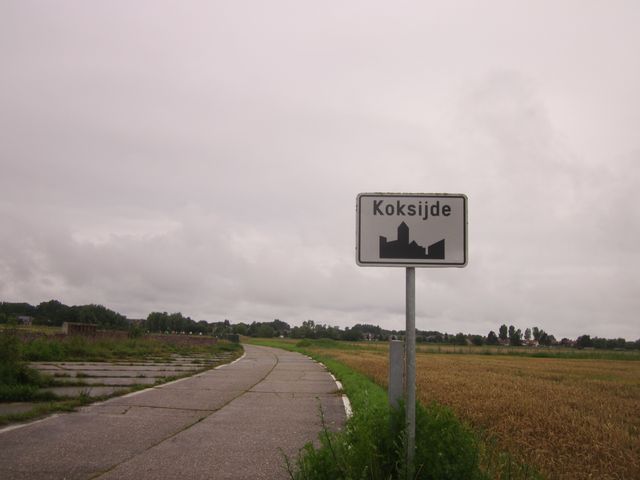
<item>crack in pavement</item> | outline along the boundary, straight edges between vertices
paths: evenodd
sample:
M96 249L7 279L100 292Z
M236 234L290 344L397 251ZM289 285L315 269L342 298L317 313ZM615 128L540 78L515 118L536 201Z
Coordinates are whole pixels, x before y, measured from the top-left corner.
M130 461L137 456L141 455L184 432L201 422L203 420L215 414L240 397L244 395L267 378L273 371L279 363L279 358L274 354L270 352L268 353L275 359L275 363L265 375L255 383L232 398L219 407L213 410L209 410L209 414L199 418L184 427L161 439L157 442L149 446L144 450L133 455L113 465L108 469L97 473L89 478L92 479L96 479L107 474L122 465ZM172 408L170 407L145 407L148 408ZM188 409L175 409L178 410L190 410ZM197 412L201 410L193 410Z

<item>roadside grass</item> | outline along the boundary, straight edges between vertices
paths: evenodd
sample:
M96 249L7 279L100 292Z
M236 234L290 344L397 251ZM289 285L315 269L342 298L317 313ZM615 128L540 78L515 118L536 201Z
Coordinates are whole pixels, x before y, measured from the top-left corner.
M349 397L354 413L341 432L331 432L325 427L319 438L320 446L306 445L296 460L285 459L290 477L294 480L360 479L405 479L407 475L407 465L405 459L404 409L389 408L385 389L367 377L327 354L326 345L332 346L339 342L302 340L297 342L276 340L252 339L248 343L285 349L307 355L324 364L342 383L344 391ZM509 453L499 451L494 442L485 436L479 434L457 418L450 409L431 401L428 405L417 404L415 478L426 479L538 479L542 477L530 466L515 461ZM322 354L309 347L323 346Z
M33 408L24 412L0 415L0 427L22 422L34 420L56 413L72 412L81 407L140 390L150 387L147 385L130 385L109 395L95 396L91 396L85 391L74 397L57 397L53 400L41 403L34 403Z
M71 412L82 406L98 401L110 398L108 397L96 397L90 398L81 397L71 400L57 400L45 403L38 404L34 404L33 408L25 412L0 415L0 427L16 423L31 421L54 413L65 412Z
M95 339L88 337L73 336L62 339L47 337L41 337L22 343L22 358L27 361L105 361L129 359L137 359L149 357L168 358L172 355L207 354L238 351L237 345L221 341L213 345L191 345L166 343L153 338L140 337L131 339L107 338L99 338Z

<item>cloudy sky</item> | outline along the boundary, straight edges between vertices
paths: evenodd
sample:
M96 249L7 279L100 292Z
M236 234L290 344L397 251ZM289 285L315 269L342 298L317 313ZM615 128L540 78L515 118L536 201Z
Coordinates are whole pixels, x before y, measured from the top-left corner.
M50 1L2 0L0 12L0 300L36 303L54 298L68 304L99 303L136 319L154 310L179 311L197 320L266 321L278 318L294 325L308 319L342 327L364 322L399 329L404 327L404 269L359 267L355 263L355 200L359 192L448 192L469 195L469 262L467 267L417 270L417 328L485 334L502 323L542 328L560 338L584 334L640 338L640 201L636 195L640 182L640 2L619 0L406 2L370 1Z

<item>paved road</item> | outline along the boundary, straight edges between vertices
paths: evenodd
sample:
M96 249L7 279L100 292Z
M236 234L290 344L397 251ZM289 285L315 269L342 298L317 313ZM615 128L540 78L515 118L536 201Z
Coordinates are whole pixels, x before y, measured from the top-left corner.
M87 407L76 413L63 414L13 429L0 430L0 479L268 479L289 478L284 468L283 453L293 458L305 443L316 439L321 429L319 410L321 404L327 422L333 429L341 426L345 419L344 407L333 380L323 367L301 355L265 347L245 346L246 356L235 363L182 380Z

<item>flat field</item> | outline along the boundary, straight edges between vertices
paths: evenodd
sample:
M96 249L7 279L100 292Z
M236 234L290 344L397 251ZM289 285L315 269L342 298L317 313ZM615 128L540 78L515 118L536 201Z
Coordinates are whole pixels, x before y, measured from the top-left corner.
M474 347L457 351L450 349L446 354L430 348L419 349L417 356L417 378L418 396L422 402L435 401L450 406L460 418L470 423L488 439L494 439L499 449L510 452L518 461L531 465L546 477L553 479L640 479L640 363L638 355L628 355L623 352L559 352L555 359L552 352L539 356L513 353L499 354ZM383 386L387 386L388 352L386 343L314 346L304 347L334 358L368 376Z

